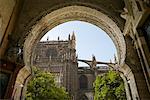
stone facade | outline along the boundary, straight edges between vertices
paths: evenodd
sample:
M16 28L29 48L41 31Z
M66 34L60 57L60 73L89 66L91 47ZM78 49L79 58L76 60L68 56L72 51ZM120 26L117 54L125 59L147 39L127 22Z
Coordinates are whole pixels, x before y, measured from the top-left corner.
M83 67L78 67L78 90L77 94L78 96L77 100L94 100L94 89L93 84L96 78L95 73L95 72L90 66L86 67L88 66L81 66ZM97 66L97 73L98 75L102 75L107 72L108 72L109 68L108 66Z
M69 92L70 96L71 96L72 100L77 100L75 99L77 88L77 71L78 67L76 54L75 43L76 42L75 37L75 35L74 32L70 38L70 34L68 37L68 40L65 41L59 40L59 36L57 41L48 41L48 40L43 42L39 42L36 47L33 53L33 66L35 66L45 71L47 71L54 74L55 78L56 81L58 85L62 85L62 86L66 87L66 91Z
M40 68L42 70L47 71L51 73L55 76L55 80L58 86L62 86L65 87L67 92L69 92L70 96L71 96L72 100L82 100L86 98L89 100L94 100L93 83L95 81L96 75L95 73L97 73L97 75L100 75L107 72L109 70L108 66L102 66L95 68L98 70L94 70L91 66L79 67L78 64L78 60L76 54L76 50L75 46L76 42L75 38L75 34L73 32L73 34L70 38L70 34L68 37L68 40L64 41L63 40L59 40L59 36L57 41L49 41L47 38L47 41L39 42L36 46L33 52L33 66Z

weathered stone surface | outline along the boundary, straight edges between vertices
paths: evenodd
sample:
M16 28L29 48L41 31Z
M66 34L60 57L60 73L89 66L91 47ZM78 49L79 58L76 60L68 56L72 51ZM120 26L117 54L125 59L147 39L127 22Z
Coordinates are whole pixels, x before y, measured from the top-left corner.
M131 69L132 73L131 72L128 78L132 80L131 85L132 99L139 99L146 100L150 95L150 57L149 46L147 45L146 36L140 34L144 34L142 28L147 21L150 14L149 7L149 0L89 0L0 0L0 33L1 31L0 38L0 58L7 58L6 62L8 59L17 63L21 63L24 62L29 68L31 65L32 51L34 46L47 31L58 25L67 21L76 20L80 20L88 22L96 25L100 27L105 30L112 39L117 48L119 61L121 65L120 66L120 70L121 68L126 75ZM132 37L132 41L125 38L126 41L124 41L124 35L128 35ZM23 58L18 51L21 49L23 50ZM129 69L125 66L122 65L127 64L129 67ZM137 88L132 89L136 86Z

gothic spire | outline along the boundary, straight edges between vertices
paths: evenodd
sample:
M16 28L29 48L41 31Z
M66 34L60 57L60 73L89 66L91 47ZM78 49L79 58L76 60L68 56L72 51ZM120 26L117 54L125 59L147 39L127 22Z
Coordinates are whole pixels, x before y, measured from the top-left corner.
M76 58L78 58L78 54L77 53Z
M47 41L49 41L49 36L47 36Z
M117 63L117 58L115 54L114 55L114 62Z
M72 38L72 40L76 40L76 39L74 31L73 32L71 40Z
M71 37L71 48L74 49L76 48L76 39L74 31L73 32L73 33Z
M112 63L112 60L110 58L110 63Z
M92 55L92 61L96 60L95 56L94 55L93 53Z
M68 36L68 40L70 40L70 33Z
M97 62L96 63L96 58L93 54L92 57L92 61L91 66L92 68L96 68Z

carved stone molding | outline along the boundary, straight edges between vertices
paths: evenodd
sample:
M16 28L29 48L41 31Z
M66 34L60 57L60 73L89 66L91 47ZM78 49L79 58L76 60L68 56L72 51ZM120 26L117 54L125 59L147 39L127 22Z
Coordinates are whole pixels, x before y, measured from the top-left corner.
M27 66L30 66L31 62L32 50L34 46L42 37L47 32L56 26L65 22L76 20L78 20L88 22L93 24L99 27L105 31L110 37L113 41L116 47L118 55L120 65L121 64L125 63L124 62L126 51L126 47L123 35L122 33L114 21L110 19L110 18L99 11L92 9L88 7L80 6L68 6L70 7L65 7L54 11L48 14L39 21L38 21L36 25L34 25L29 33L29 34L26 38L26 40L24 44L24 61Z

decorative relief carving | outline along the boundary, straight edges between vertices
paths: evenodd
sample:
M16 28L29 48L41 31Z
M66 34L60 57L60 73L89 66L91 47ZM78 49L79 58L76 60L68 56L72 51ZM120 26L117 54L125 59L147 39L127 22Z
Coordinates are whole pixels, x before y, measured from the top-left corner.
M128 12L127 8L122 9L124 10L121 14L120 16L124 19L127 19L128 13Z
M7 55L7 59L11 60L10 61L18 63L23 64L23 48L22 48L18 45L15 46L10 48L9 48L7 52L8 52Z

